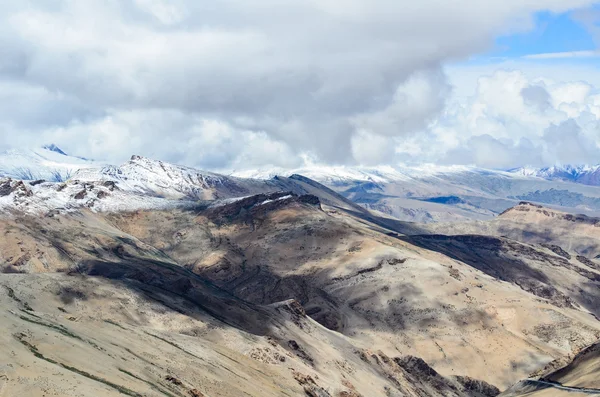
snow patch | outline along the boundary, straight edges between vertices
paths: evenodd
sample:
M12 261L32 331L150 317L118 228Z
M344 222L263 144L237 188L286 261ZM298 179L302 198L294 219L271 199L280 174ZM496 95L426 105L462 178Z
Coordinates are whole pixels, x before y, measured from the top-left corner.
M277 201L285 200L294 197L291 195L284 195L286 196L279 197L275 199L268 199L256 205L257 206L265 205L266 204Z

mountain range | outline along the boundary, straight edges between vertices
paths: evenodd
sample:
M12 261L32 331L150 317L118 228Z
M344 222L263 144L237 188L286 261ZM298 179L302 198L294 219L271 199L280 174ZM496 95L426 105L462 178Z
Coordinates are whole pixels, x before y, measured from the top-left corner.
M592 216L599 210L600 187L509 172L470 168L314 167L298 170L244 171L224 175L137 156L119 166L69 156L55 146L29 151L12 151L3 155L0 183L0 308L0 396L92 396L105 395L202 397L267 396L354 397L446 396L465 397L524 396L540 397L599 393L600 287L600 218Z
M541 169L519 169L508 171L490 170L465 166L373 167L315 166L292 170L272 169L258 171L246 170L223 174L203 171L137 156L121 166L69 156L54 144L33 150L11 150L0 155L0 176L29 181L39 180L64 182L69 180L82 182L98 180L118 182L122 189L132 194L132 200L142 205L146 198L161 199L193 199L198 200L229 197L233 194L264 191L265 186L276 184L273 178L301 175L323 184L355 203L380 215L406 221L429 222L445 222L475 219L490 219L523 200L539 203L553 208L595 216L600 216L600 190L596 187L598 167L556 167Z
M556 166L540 168L520 168L510 171L520 175L527 176L532 176L552 180L561 180L574 182L594 186L600 186L600 165L591 166L587 165L576 166L566 165L564 166Z

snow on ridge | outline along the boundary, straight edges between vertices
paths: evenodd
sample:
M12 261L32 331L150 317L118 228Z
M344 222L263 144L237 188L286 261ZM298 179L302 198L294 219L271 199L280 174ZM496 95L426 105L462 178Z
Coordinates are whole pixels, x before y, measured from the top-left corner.
M55 211L66 213L77 211L86 208L93 212L115 212L154 209L168 209L188 206L193 204L193 201L172 200L144 195L120 190L116 186L109 183L98 183L94 184L72 180L64 183L46 182L35 184L16 181L5 178L0 178L0 184L7 183L19 187L8 194L0 196L0 213L6 213L15 210L35 215L43 215Z
M81 168L93 168L102 166L101 163L67 155L57 147L48 146L45 148L40 148L25 150L11 149L4 152L0 153L0 176L9 177L22 180L37 180L42 179L50 181L63 181L68 179Z
M549 180L561 180L575 182L590 185L600 185L600 165L581 165L577 166L569 165L557 165L553 166L540 168L528 167L522 167L508 171L518 175L546 179Z
M272 202L284 200L289 199L293 197L292 195L287 195L273 199L268 199L258 204L255 205L258 206L259 206L267 204Z
M313 165L301 168L293 169L272 168L268 169L234 171L231 175L238 177L258 179L270 179L276 176L283 176L288 177L294 174L298 174L317 181L331 184L353 182L393 183L394 182L409 181L417 178L428 177L432 177L444 174L452 174L464 172L478 172L483 170L470 166L442 166L430 164L424 164L417 166L374 166L370 167L364 166L325 166Z
M79 170L72 178L90 182L97 181L113 181L118 183L120 188L129 191L173 198L193 197L203 199L211 199L213 190L217 187L230 185L236 182L225 176L188 167L176 165L135 155L130 160L121 166L108 166L101 168Z

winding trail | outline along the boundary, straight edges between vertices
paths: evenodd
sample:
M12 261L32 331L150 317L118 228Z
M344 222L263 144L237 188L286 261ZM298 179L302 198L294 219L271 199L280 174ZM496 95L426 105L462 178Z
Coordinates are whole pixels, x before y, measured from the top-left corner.
M550 382L542 380L527 379L523 381L523 385L542 386L548 386L560 390L574 393L578 393L594 395L600 395L600 389L583 388L564 386L558 383Z

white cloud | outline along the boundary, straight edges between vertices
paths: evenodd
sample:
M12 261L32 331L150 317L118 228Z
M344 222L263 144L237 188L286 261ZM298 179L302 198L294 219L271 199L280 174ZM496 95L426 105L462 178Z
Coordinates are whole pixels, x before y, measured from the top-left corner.
M550 123L561 124L565 114L575 118L598 111L588 103L591 94L569 85L571 102L555 102L563 94L517 73L482 80L474 102L447 103L452 94L442 65L488 49L497 33L532 28L532 13L541 9L557 12L590 5L593 0L507 0L500 2L461 0L453 2L371 0L218 0L210 1L174 0L94 0L14 1L0 0L0 82L16 95L0 95L0 145L55 141L78 155L126 159L132 152L196 166L219 168L261 163L287 166L310 158L316 161L342 163L394 161L394 154L419 153L434 160L447 159L447 153L478 135L515 141L524 136L536 143ZM590 124L581 128L586 135Z
M426 127L433 117L443 110L451 89L442 70L434 70L420 71L410 76L405 82L398 86L389 104L383 109L358 116L354 119L354 123L359 130L366 130L380 135L395 136L416 132Z
M168 25L177 23L184 19L185 7L181 1L173 0L134 0L134 3L142 10L144 10L154 17L163 24Z
M423 136L454 137L451 145L433 151L437 157L429 160L441 160L448 163L474 164L495 168L507 168L526 165L538 166L559 163L567 164L596 163L600 160L600 98L597 88L582 82L556 82L540 79L528 79L523 72L501 70L479 79L475 95L467 98L456 98L454 104L450 106L444 118L437 119ZM430 141L423 139L421 145L431 145Z
M543 53L527 55L522 58L529 59L554 59L577 58L593 58L600 57L600 52L591 50L585 51L575 51L563 52Z
M366 165L376 165L384 163L391 163L394 161L395 149L394 150L395 144L390 138L369 132L365 130L359 130L352 138L351 145L353 157L360 163Z
M62 148L68 152L82 152L93 158L119 162L133 154L140 154L177 163L195 165L206 169L235 168L239 169L256 167L262 165L276 165L295 168L301 164L299 157L286 143L274 140L267 133L238 129L227 123L217 120L190 115L176 110L155 110L132 110L128 111L110 110L106 116L87 123L76 122L64 127L50 128L43 131L38 138L37 145L46 142L63 142Z

